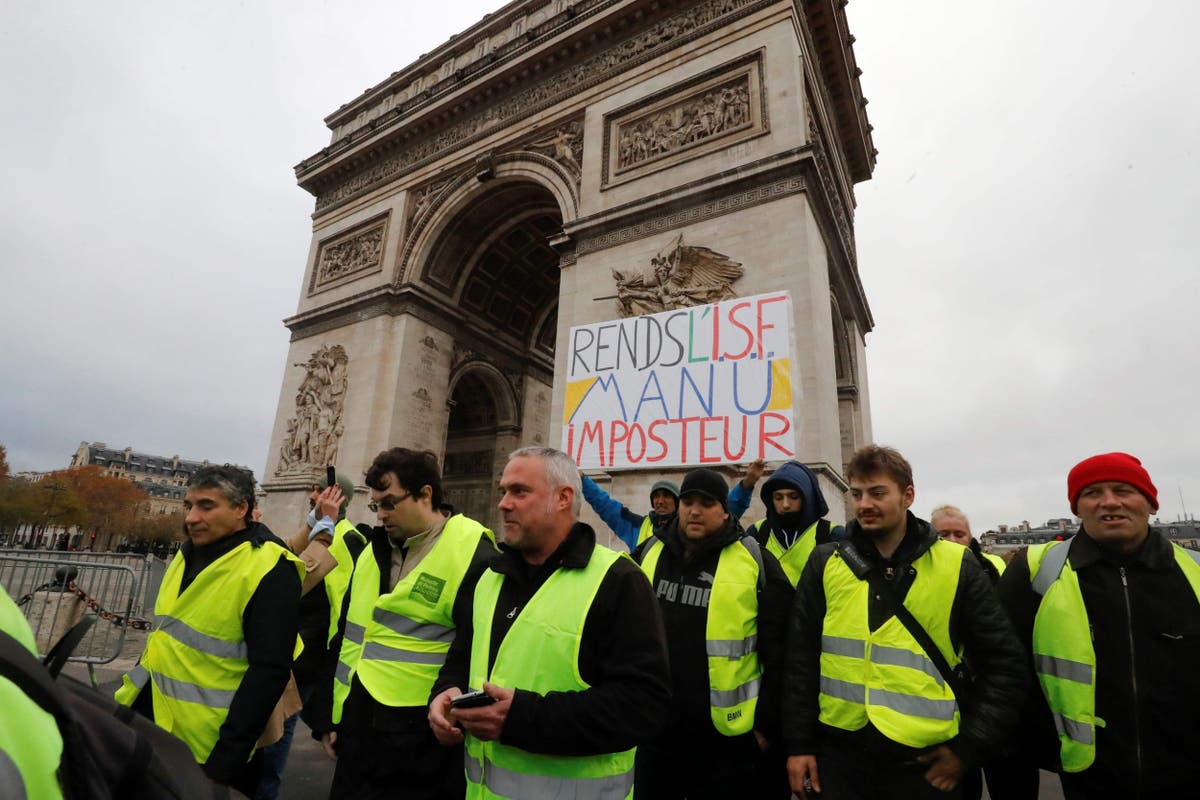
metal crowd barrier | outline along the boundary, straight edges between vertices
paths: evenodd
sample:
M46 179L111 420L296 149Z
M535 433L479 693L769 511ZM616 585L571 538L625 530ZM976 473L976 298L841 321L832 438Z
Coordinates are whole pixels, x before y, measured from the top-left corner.
M149 554L75 551L41 550L28 550L20 548L0 548L0 557L16 556L56 561L68 560L99 564L108 564L128 567L133 570L138 580L139 589L134 600L134 613L145 616L151 615L161 581L168 562Z
M151 623L135 611L135 600L140 593L139 572L127 564L107 563L100 559L80 559L76 553L16 554L0 551L0 584L19 605L34 632L39 652L43 656L85 613L100 616L72 654L69 660L92 666L111 662L121 654L128 628L149 629Z

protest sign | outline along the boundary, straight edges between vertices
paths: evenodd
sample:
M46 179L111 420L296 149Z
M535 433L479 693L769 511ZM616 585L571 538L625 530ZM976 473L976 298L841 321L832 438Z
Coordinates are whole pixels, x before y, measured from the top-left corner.
M561 447L584 469L656 468L742 462L757 459L790 459L795 453L791 365L791 304L788 292L777 292L608 322L575 326L570 331Z

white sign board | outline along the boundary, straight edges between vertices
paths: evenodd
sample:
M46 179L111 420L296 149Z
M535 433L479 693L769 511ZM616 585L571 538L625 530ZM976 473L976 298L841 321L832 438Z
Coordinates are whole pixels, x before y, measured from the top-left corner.
M788 292L777 292L608 322L570 328L561 448L584 469L656 468L745 462L759 458L777 460L795 457L791 361L791 304Z

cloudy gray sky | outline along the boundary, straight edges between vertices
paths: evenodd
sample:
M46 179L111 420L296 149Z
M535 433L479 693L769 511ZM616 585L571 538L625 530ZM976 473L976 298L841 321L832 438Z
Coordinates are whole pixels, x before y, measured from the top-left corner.
M1066 515L1065 473L1085 455L1119 449L1140 455L1159 486L1164 520L1200 507L1195 314L1200 299L1193 217L1200 208L1200 61L1194 41L1200 3L1161 0L1137 6L1111 1L852 0L848 10L880 159L873 181L857 186L859 265L877 324L868 341L870 391L876 439L904 450L916 468L918 513L947 500L967 508L977 528ZM62 467L81 440L263 468L286 355L287 333L279 322L296 308L310 235L311 196L295 186L292 166L329 142L322 117L497 7L500 1L179 3L58 1L6 4L0 14L0 273L6 289L0 296L0 436L15 470Z

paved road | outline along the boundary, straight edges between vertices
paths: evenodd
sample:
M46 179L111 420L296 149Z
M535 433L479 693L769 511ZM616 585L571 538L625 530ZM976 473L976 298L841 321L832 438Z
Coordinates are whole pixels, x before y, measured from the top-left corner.
M301 721L297 723L292 746L281 786L280 800L323 800L329 797L329 788L332 781L335 763L328 758L319 743L312 738L310 729Z

